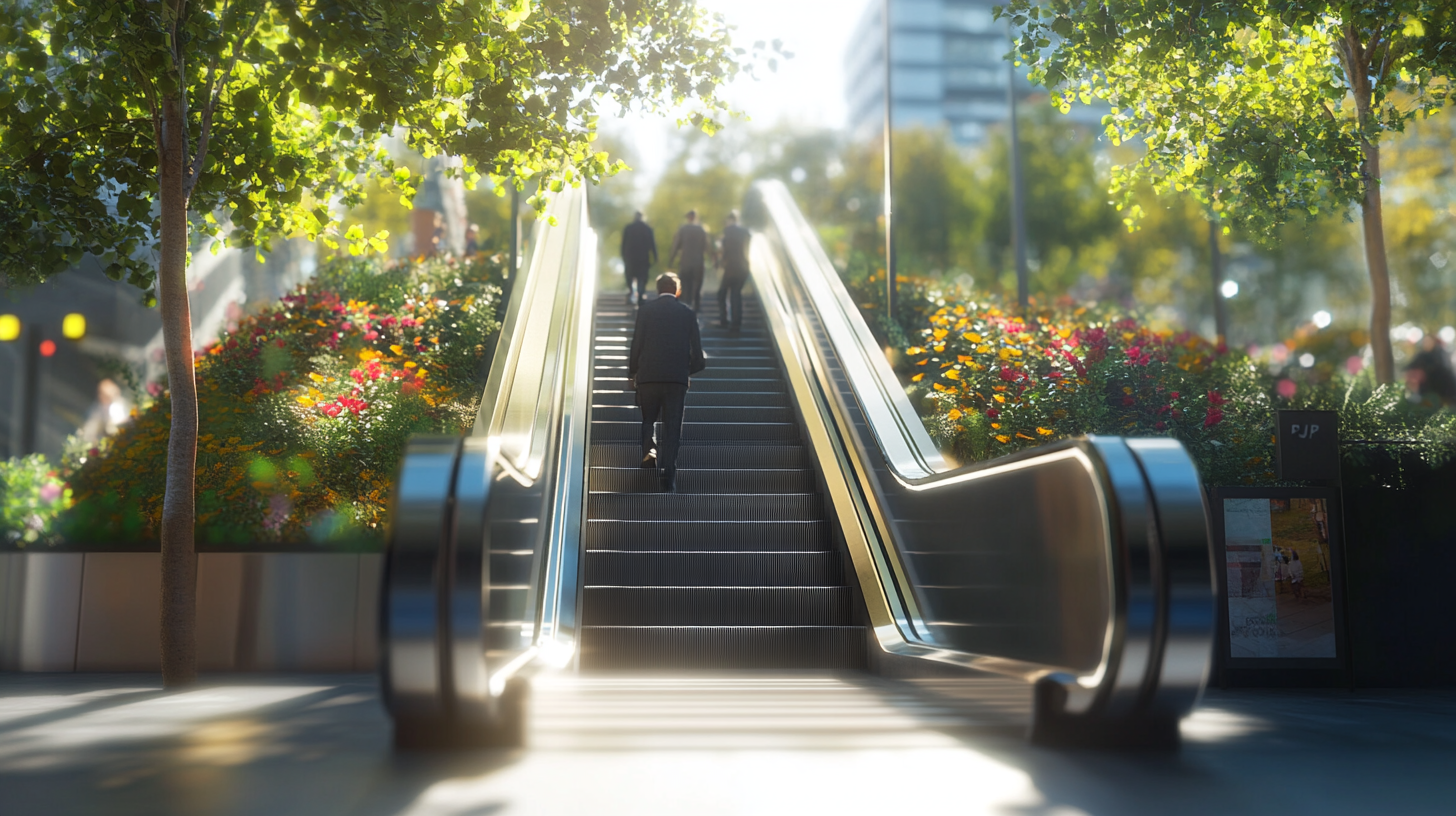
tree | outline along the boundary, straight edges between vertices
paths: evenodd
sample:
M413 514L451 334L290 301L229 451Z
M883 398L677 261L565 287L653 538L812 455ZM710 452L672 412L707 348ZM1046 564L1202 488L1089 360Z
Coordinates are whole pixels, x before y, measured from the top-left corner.
M1204 3L1106 3L1083 0L1013 0L997 12L1023 31L1013 54L1031 64L1033 78L1052 90L1052 102L1066 111L1072 102L1101 98L1113 107L1103 122L1113 143L1142 139L1147 149L1136 163L1115 168L1111 185L1135 226L1140 208L1130 198L1138 183L1149 182L1158 193L1189 191L1216 217L1266 234L1291 218L1361 206L1367 270L1371 287L1371 339L1378 381L1393 382L1395 371L1390 339L1390 282L1386 258L1380 184L1382 139L1446 105L1456 49L1456 4L1448 0L1380 0L1368 3L1226 0Z
M588 3L475 0L28 0L0 6L0 268L12 285L40 281L92 253L112 277L154 290L160 305L170 387L171 425L162 523L162 666L166 685L186 684L195 677L194 476L198 416L185 274L191 230L263 251L278 236L338 237L331 205L357 206L365 180L383 177L412 192L406 168L395 169L379 140L402 128L408 145L427 157L443 152L461 156L468 179L546 177L553 188L610 174L617 166L591 146L597 108L641 102L649 109L685 108L688 121L712 131L722 110L714 89L740 69L727 26L689 0L598 0ZM343 236L357 252L385 245L355 229Z

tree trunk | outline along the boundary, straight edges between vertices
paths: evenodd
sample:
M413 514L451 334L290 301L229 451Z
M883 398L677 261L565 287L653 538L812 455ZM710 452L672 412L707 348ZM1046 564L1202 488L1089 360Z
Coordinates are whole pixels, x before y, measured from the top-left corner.
M1365 143L1364 151L1365 194L1362 209L1362 216L1366 262L1371 284L1371 299L1370 340L1377 382L1383 384L1395 383L1395 366L1391 341L1391 305L1390 282L1385 245L1380 180L1380 149L1378 144Z
M171 417L165 492L161 526L161 652L164 687L179 687L196 680L196 556L194 539L196 446L198 433L198 409L192 348L191 323L186 277L188 250L188 199L185 183L185 110L181 98L173 97L162 100L159 180L160 184L160 253L157 282L171 403Z
M1220 234L1220 226L1218 220L1209 220L1209 234L1213 312L1217 342L1226 344L1229 331L1226 306L1222 288L1224 276L1222 258L1219 242Z

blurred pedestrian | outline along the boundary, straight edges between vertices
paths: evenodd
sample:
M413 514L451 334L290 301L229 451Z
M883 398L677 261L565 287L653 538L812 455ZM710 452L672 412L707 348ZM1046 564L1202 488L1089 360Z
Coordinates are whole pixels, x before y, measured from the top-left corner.
M115 433L130 417L130 407L124 398L120 388L112 379L103 379L98 383L96 402L92 405L80 430L80 435L85 442L93 444Z
M1292 559L1288 566L1288 571L1291 589L1296 600L1303 600L1303 591L1304 569L1297 551L1292 551Z
M624 264L624 270L628 287L628 304L640 304L644 296L651 265L658 261L658 253L653 230L644 220L641 211L634 212L633 221L623 228L620 253Z
M685 216L685 223L681 225L674 236L667 266L672 267L681 255L681 265L676 268L682 284L682 301L696 312L700 310L701 291L704 275L707 244L707 233L699 223L696 210L689 210Z
M737 212L730 212L726 219L719 250L722 275L718 296L721 326L738 332L742 323L742 290L750 274L748 255L751 233L745 228L738 225Z
M676 460L681 438L685 400L691 377L706 367L696 314L678 299L681 292L680 281L672 272L666 272L656 280L657 298L642 303L638 311L629 353L629 383L635 390L641 417L642 468L656 466L662 488L667 492L675 491ZM654 441L655 424L661 418L662 434Z
M1421 349L1406 367L1407 383L1409 389L1420 397L1422 402L1456 407L1456 375L1452 369L1450 358L1441 340L1433 335L1426 335L1421 342Z

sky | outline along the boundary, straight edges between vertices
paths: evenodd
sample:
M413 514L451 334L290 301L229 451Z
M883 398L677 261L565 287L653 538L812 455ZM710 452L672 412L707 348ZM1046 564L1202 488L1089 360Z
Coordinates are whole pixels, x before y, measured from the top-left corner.
M761 72L759 81L742 75L724 91L724 98L751 118L751 126L764 127L784 123L836 128L844 126L846 117L843 82L843 57L850 37L867 4L878 0L700 0L700 4L723 15L735 27L734 42L745 48L757 40L782 39L784 49L795 54L792 59L780 62L776 73ZM624 136L632 142L637 153L633 174L639 192L646 193L664 167L671 146L673 122L657 117L636 117L602 122L603 130Z

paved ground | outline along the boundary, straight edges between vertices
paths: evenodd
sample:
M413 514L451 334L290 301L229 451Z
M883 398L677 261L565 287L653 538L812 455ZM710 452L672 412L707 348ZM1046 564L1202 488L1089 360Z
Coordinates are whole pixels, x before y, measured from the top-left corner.
M1029 747L1021 737L1025 693L998 683L896 683L849 675L745 675L688 679L560 676L538 681L530 750L453 755L398 755L391 751L373 676L349 675L213 677L194 692L162 694L153 675L0 675L0 812L7 816L38 814L307 814L437 814L455 816L498 814L931 814L1315 814L1452 814L1456 806L1456 692L1212 692L1184 727L1185 749L1171 757L1056 752Z

